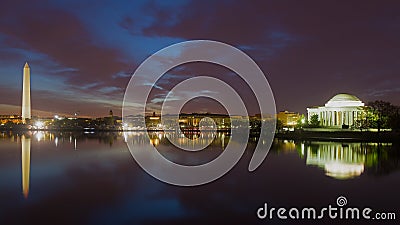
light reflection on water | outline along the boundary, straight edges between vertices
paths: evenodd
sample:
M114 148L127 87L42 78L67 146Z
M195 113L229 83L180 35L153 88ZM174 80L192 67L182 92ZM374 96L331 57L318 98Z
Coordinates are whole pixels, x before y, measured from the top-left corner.
M275 143L275 151L290 151L297 152L300 158L304 158L306 166L316 167L324 170L326 176L341 180L355 178L361 175L367 170L377 175L386 173L400 169L399 158L400 160L400 153L398 148L393 147L393 143L371 143L349 142L308 141L276 140Z
M306 166L315 166L324 170L327 176L338 179L350 179L359 176L364 172L365 168L372 168L378 165L382 154L382 150L392 146L391 143L380 144L376 143L356 143L352 142L348 143L315 141L312 142L308 141L297 142L290 140L277 140L275 144L276 149L272 151L297 151L300 157L305 159ZM176 139L182 146L197 145L201 146L212 141L212 146L218 146L217 150L204 152L207 157L203 155L195 156L206 160L194 159L188 160L188 157L171 157L171 154L165 153L170 151L164 149L163 155L171 160L181 164L192 165L205 163L214 159L222 152L229 140L229 133L220 132L216 134L212 133L201 133L197 132L191 133L179 134L172 132L152 132L148 134L150 138L150 143L156 147L166 148L174 148L167 138L172 139ZM78 150L78 139L84 139L88 138L87 133L82 134L78 133L56 133L41 131L18 134L9 133L7 137L13 140L21 140L22 184L23 194L27 199L29 191L30 163L31 145L31 138L35 138L36 142L54 142L55 147L58 148L59 138L63 142L69 139L69 143L73 143L73 149ZM139 147L143 145L146 139L144 138L145 132L119 132L117 133L104 133L93 136L112 145L114 141L123 136L124 142L131 141ZM392 154L392 160L398 160L398 154ZM385 159L388 159L386 150L384 151ZM5 133L1 133L4 139L6 137ZM181 152L178 154L185 154L185 152Z
M25 135L21 135L21 151L22 157L21 155L22 167L22 188L24 197L27 198L29 193L30 170L30 160L31 144L31 140L29 137L25 137Z
M235 199L248 205L238 213L251 222L253 210L265 200L273 199L277 202L304 201L303 195L308 198L307 193L317 194L309 186L316 186L336 197L337 190L350 194L354 191L359 195L360 182L375 191L382 189L388 191L380 196L368 198L377 205L381 200L389 204L393 194L390 190L399 186L399 151L397 145L388 144L364 143L311 142L284 140L275 140L273 148L263 166L252 175L247 172L247 166L255 145L253 137L243 158L231 173L211 184L191 189L183 189L161 183L149 176L136 165L127 148L125 142L131 139L139 148L146 140L141 132L87 134L70 132L30 132L26 133L0 133L0 196L4 204L0 208L0 224L9 224L15 220L15 224L33 224L26 220L15 216L20 210L27 209L35 211L36 206L42 210L48 210L65 219L65 224L77 223L88 224L101 224L100 218L115 220L115 215L88 215L84 221L81 217L68 219L69 212L97 207L96 212L118 206L123 214L115 214L124 218L132 216L138 219L135 223L154 222L152 215L148 212L154 209L159 212L168 212L160 216L166 220L180 218L184 221L198 215L214 217L222 215L216 215L197 204L209 204L219 205L218 210L226 211L230 215L237 212L228 199ZM192 142L173 133L154 132L149 134L151 143L168 159L189 165L199 164L212 160L220 154L229 141L229 133L206 134L196 133L185 134ZM166 137L175 138L184 145L203 141L200 136L214 140L208 149L195 154L176 151ZM71 203L76 209L64 204L65 212L53 212L52 207L63 202L80 201ZM44 221L36 215L26 216L37 222ZM102 198L110 199L101 207L97 205L96 201L106 201ZM374 177L382 177L385 185L378 183ZM332 179L336 181L325 186L326 179ZM291 195L297 192L293 187L298 188L302 195ZM322 196L317 195L313 201L318 203ZM146 212L136 209L136 205L141 205ZM342 179L354 180L354 183L345 183ZM370 194L365 187L362 191L366 196ZM15 202L18 195L25 200ZM363 195L357 200L363 202ZM83 209L74 204L82 204ZM365 179L358 181L361 176Z
M223 151L230 139L229 133L220 132L215 134L211 132L187 132L183 133L167 132L152 132L147 135L149 135L150 144L156 147L162 156L173 162L183 165L198 165L206 163L218 157ZM146 148L146 140L149 141L145 137L146 133L142 132L124 132L124 141L131 143L134 148L132 151L141 151ZM196 149L202 146L207 146L204 150L194 152L181 150L172 143L177 143L182 147L188 149ZM208 146L206 145L212 143Z
M334 143L314 142L313 144L318 146L318 150L313 152L312 146L308 145L306 149L306 165L315 165L324 169L327 175L335 178L342 179L346 179L355 177L361 175L364 171L364 167L368 157L369 159L375 152L367 152L366 148L363 144L357 143L347 143L349 144Z

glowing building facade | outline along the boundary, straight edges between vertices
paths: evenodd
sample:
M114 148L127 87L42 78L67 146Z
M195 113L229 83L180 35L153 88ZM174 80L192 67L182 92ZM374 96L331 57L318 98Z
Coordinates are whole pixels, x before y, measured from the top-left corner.
M308 121L310 121L313 115L317 115L321 126L328 127L337 127L350 126L354 125L357 120L361 117L364 110L365 105L360 99L353 95L347 94L338 94L329 100L324 106L318 107L307 108L308 116Z
M281 111L276 115L277 119L281 121L283 126L286 127L294 127L299 123L297 122L301 119L301 115L298 113L285 111Z

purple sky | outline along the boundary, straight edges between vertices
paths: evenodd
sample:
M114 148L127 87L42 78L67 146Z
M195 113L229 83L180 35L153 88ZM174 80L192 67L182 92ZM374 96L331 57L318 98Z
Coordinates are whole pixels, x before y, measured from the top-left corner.
M105 116L110 109L120 116L124 90L137 66L150 55L164 47L182 41L196 39L209 39L224 42L239 48L251 56L265 73L274 93L278 110L305 111L307 106L322 105L334 95L341 92L354 94L364 101L385 100L400 106L400 18L398 1L293 1L177 1L115 1L98 1L94 4L89 2L60 0L62 1L2 1L0 11L0 114L20 114L22 73L24 62L28 61L31 67L32 85L32 106L36 115L54 114L69 115L77 112L86 116ZM238 76L225 69L199 63L180 67L169 72L159 81L149 102L159 102L173 85L185 79L201 74L211 74L231 84L247 102L250 114L257 112L257 103L250 91L241 85ZM204 99L187 106L185 111L220 112L219 104L208 104Z

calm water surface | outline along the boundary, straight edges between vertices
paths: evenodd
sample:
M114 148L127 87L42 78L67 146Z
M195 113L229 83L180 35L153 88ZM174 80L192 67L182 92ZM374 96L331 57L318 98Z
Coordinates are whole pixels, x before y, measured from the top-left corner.
M143 133L57 133L41 132L20 134L7 132L0 134L0 224L275 224L279 222L285 224L310 223L310 221L299 221L259 220L256 216L256 210L266 202L271 206L282 207L323 207L336 204L336 198L342 195L346 197L350 206L370 207L378 211L397 212L400 218L400 147L395 144L325 142L296 142L288 140L276 140L266 160L255 172L249 173L247 169L256 141L252 140L238 165L222 178L209 184L196 187L177 187L160 182L144 172L136 163L129 152L125 140L132 140L139 150L144 143ZM222 133L208 137L216 140L206 149L196 153L183 152L175 148L165 137L174 134L151 133L151 141L164 156L175 162L188 165L198 165L216 158L222 151L229 141L229 135ZM392 221L358 221L328 220L323 223L366 224L397 224ZM189 137L197 141L195 135Z

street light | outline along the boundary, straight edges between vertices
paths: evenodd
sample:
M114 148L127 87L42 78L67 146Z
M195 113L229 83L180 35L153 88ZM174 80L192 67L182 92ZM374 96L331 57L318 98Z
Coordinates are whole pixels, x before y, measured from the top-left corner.
M41 129L44 127L44 123L40 121L37 121L35 124L36 128Z

